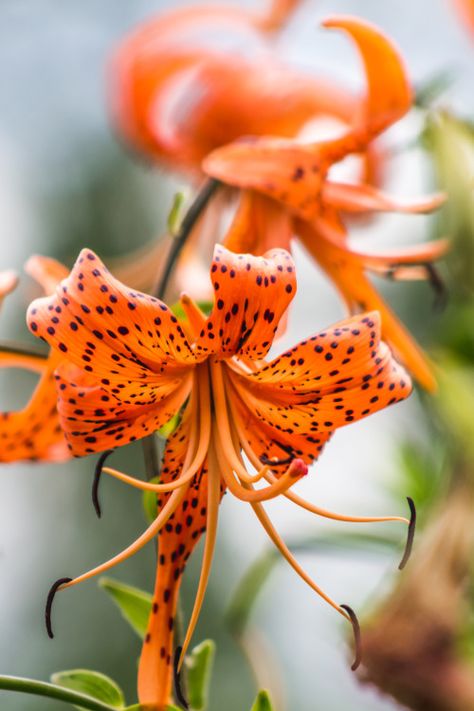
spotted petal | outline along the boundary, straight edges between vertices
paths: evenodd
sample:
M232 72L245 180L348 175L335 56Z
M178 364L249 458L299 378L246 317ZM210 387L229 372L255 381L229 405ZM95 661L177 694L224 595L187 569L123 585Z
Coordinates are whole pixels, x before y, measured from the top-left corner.
M294 263L289 253L284 250L271 250L260 258L249 254L235 254L218 244L215 249L211 270L211 277L214 289L214 307L204 326L196 343L197 352L227 357L237 354L254 359L262 358L268 351L272 343L279 321L286 310L296 291L296 281Z
M130 290L112 277L106 268L94 253L87 249L82 251L69 277L60 284L52 297L35 300L28 310L28 324L32 332L45 340L54 348L63 353L68 360L95 378L97 383L129 405L154 405L181 383L183 377L197 360L176 318L164 303L150 296Z
M231 376L232 383L250 411L270 426L289 435L317 436L317 433L330 433L339 427L362 418L407 397L411 391L411 383L407 374L395 361L386 345L380 341L380 320L376 312L343 321L327 330L301 343L251 374L238 374L234 371Z

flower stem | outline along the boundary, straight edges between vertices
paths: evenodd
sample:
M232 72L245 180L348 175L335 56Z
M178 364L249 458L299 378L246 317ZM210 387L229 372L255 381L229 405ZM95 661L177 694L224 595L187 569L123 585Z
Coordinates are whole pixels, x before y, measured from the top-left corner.
M0 690L7 690L55 699L93 711L117 711L113 707L93 698L78 692L70 690L60 686L45 682L25 678L1 675L0 678Z
M178 232L174 238L170 252L162 274L156 286L154 295L158 298L163 299L171 276L177 260L196 223L201 216L220 184L218 180L212 179L208 179L203 185L185 215L182 221Z

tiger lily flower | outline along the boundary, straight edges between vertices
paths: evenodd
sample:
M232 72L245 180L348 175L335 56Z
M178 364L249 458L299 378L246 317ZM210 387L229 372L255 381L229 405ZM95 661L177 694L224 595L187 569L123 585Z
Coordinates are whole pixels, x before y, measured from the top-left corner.
M368 86L364 109L355 116L352 129L337 139L316 143L304 143L295 139L268 137L250 137L216 149L202 163L207 174L242 190L241 204L225 243L237 252L244 248L259 254L270 247L281 246L288 247L294 233L300 238L309 252L325 271L341 293L350 313L376 309L382 314L382 335L423 386L430 390L435 389L435 380L426 357L367 278L366 273L370 272L394 278L428 278L438 287L438 282L432 263L446 252L448 245L445 239L419 246L385 253L370 254L355 250L349 245L343 219L344 214L389 211L420 213L432 211L444 201L444 195L438 195L411 201L396 200L367 184L343 184L330 179L330 167L351 153L363 151L374 138L409 110L412 98L404 67L395 48L376 28L363 21L348 17L337 17L323 23L325 27L344 30L354 41L363 60Z
M4 463L23 460L38 461L63 461L70 456L67 444L60 426L56 405L57 398L54 380L54 372L61 358L61 353L52 351L49 356L30 352L11 344L2 344L0 348L0 367L25 369L38 374L40 378L27 405L22 410L0 413L0 463ZM46 293L51 293L59 280L67 275L67 270L56 261L40 257L31 257L24 269L40 283ZM0 300L15 287L18 279L10 272L3 272L0 276Z
M233 253L221 246L216 246L210 274L215 296L213 309L207 319L191 299L183 294L182 305L187 317L186 332L170 309L158 299L130 289L115 279L92 251L83 249L69 276L56 289L54 296L33 301L28 313L29 328L68 358L57 367L58 405L62 426L74 455L81 456L118 447L151 434L180 412L180 425L168 439L159 484L142 481L107 466L103 471L137 488L158 492L158 516L148 529L123 552L79 577L60 579L51 589L49 605L56 590L73 586L122 562L159 534L158 564L152 611L139 665L138 688L140 702L161 710L169 700L171 691L174 619L181 578L186 562L202 533L206 534L200 581L183 648L182 659L194 630L208 581L217 531L219 501L226 490L252 507L267 534L296 572L322 597L347 619L351 619L348 609L337 604L300 567L273 526L262 504L279 495L316 514L343 521L408 521L404 517L363 518L343 516L326 511L297 496L290 488L305 474L335 430L409 396L411 381L381 339L378 313L360 314L307 339L278 357L266 361L277 326L297 290L294 265L289 253L277 248L260 257ZM243 460L243 452L257 471L250 475Z
M125 38L114 53L109 73L112 119L126 142L142 154L172 169L196 178L202 178L201 161L214 149L246 135L265 135L269 133L293 138L310 120L329 117L339 125L349 125L352 117L361 107L357 97L327 78L313 77L284 64L268 46L268 31L281 28L300 0L278 0L270 4L266 13L239 8L206 4L171 10L145 23ZM368 175L375 175L379 161L369 147L366 169ZM221 37L228 38L224 47Z

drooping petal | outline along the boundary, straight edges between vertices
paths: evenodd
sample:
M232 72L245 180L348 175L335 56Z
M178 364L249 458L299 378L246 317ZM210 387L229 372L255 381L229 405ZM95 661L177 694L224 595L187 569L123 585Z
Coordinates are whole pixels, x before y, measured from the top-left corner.
M89 250L83 250L68 278L58 285L55 295L34 301L28 311L28 325L34 334L43 338L53 347L64 354L68 360L94 377L99 384L128 405L156 405L178 385L196 359L181 327L168 307L157 299L129 289L113 278L97 256Z
M345 301L350 313L374 309L380 312L382 320L382 335L406 367L425 388L432 391L436 388L436 382L431 365L426 355L370 282L364 271L364 260L341 243L341 224L327 220L319 220L312 226L300 221L296 228L307 249L328 275L337 287Z
M412 390L409 377L393 358L386 344L380 342L380 319L377 313L369 313L344 321L297 345L268 364L258 367L254 373L244 374L230 371L231 382L251 412L268 425L289 435L315 436L319 433L330 433L339 427L362 418L407 397Z
M272 343L280 319L286 310L296 291L296 281L294 264L290 255L284 250L273 250L260 257L247 254L235 254L217 244L211 268L211 278L214 289L214 307L196 343L197 352L227 357L237 354L254 359L262 358L268 351Z
M28 402L23 409L15 411L5 411L0 414L0 462L4 463L23 460L38 461L63 461L69 457L67 445L59 423L56 407L56 394L53 373L59 361L57 354L51 354L49 357L19 352L14 348L5 347L0 350L0 367L26 369L39 374L40 378ZM18 281L17 273L10 271L0 272L0 305L6 295L13 291Z
M60 426L56 405L57 398L54 383L54 371L60 359L58 354L51 354L47 360L42 359L37 368L41 373L40 379L28 403L22 410L5 412L0 414L0 462L9 462L25 460L40 461L64 461L70 456L64 435Z
M142 704L154 704L160 709L170 702L171 688L172 684L174 624L181 581L185 566L193 550L206 528L207 512L207 462L194 479L184 499L170 521L159 534L157 568L151 615L140 659L138 677L138 696ZM190 434L188 422L184 422L168 439L161 475L161 479L164 483L175 479L181 474L187 451ZM158 499L159 509L163 506L170 494L167 494Z
M422 198L405 200L394 198L369 185L359 184L338 183L326 180L322 194L323 200L336 209L355 213L384 211L412 213L428 213L438 208L445 201L446 196L441 193Z

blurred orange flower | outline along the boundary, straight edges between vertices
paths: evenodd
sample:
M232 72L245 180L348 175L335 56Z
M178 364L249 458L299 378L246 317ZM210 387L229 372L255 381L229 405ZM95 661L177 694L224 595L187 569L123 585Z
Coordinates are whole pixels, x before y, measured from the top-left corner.
M354 118L353 126L345 135L333 140L316 143L304 143L296 139L268 137L254 137L238 141L217 149L204 159L203 166L208 175L244 190L238 212L225 242L229 248L238 251L245 249L258 254L273 246L289 247L292 236L296 234L339 289L351 314L373 308L379 310L382 317L382 333L398 355L425 388L432 390L435 386L434 376L425 355L383 300L365 275L367 271L397 279L432 279L437 286L436 275L431 265L447 251L448 243L443 240L387 253L369 254L352 249L348 244L343 219L345 213L368 213L380 211L427 212L439 206L445 198L441 195L409 201L396 200L367 184L336 183L329 177L329 169L351 153L363 151L376 136L405 114L410 109L412 96L402 62L392 44L374 27L356 18L340 17L324 22L325 27L345 30L355 42L363 59L368 85L366 100Z

